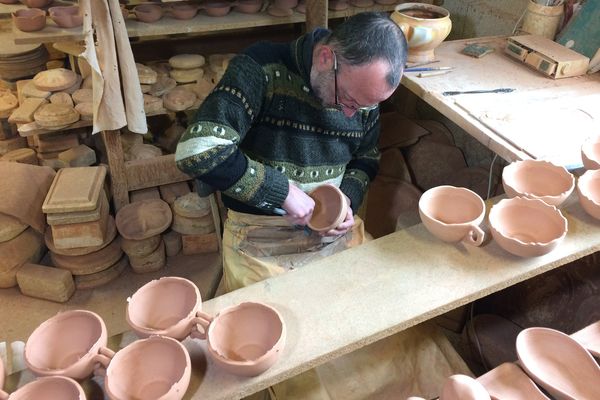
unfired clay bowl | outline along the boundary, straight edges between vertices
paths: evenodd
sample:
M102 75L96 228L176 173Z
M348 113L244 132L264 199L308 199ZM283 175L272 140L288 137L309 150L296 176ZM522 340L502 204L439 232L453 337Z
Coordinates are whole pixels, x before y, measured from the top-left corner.
M298 0L273 0L273 3L277 8L282 9L291 9L297 6L298 4Z
M284 347L286 335L285 324L280 314L273 308L263 303L245 302L235 306L229 307L221 311L210 321L205 321L199 326L203 329L192 333L193 337L207 340L207 348L212 359L223 369L233 374L244 376L256 376L267 370L276 362Z
M23 4L30 8L40 8L45 7L50 4L51 4L53 0L20 0L22 4Z
M23 386L9 396L7 393L0 391L0 400L47 400L86 400L86 396L80 385L74 380L70 378L61 376L51 376L39 378Z
M137 19L142 22L149 23L157 21L161 19L163 15L163 10L161 6L156 4L141 4L134 7L133 11L135 14Z
M435 58L434 49L439 46L451 31L452 24L448 10L444 8L430 4L412 3L404 3L396 6L394 11L390 17L401 28L408 42L408 62L420 62L433 61Z
M558 206L566 200L573 190L575 186L575 179L565 168L543 160L524 160L514 162L504 168L502 175L502 179L504 190L509 197L522 196L534 199L540 199L551 205Z
M335 228L344 221L348 211L348 204L345 196L340 189L333 185L325 184L314 189L309 195L315 202L315 207L311 218L307 225L314 231L321 232L326 232Z
M464 375L458 374L451 376L445 380L439 399L440 400L490 400L491 398L481 383L471 377Z
M152 335L159 335L171 337L178 340L182 340L188 336L196 325L200 323L198 313L201 309L202 300L199 290L194 283L184 278L176 277L164 277L158 280L154 280L141 287L128 300L126 319L128 323L138 336L143 338Z
M231 11L232 4L224 1L214 1L210 2L207 2L200 6L201 10L202 8L206 14L213 17L221 17L226 15Z
M103 320L95 313L84 310L73 310L60 313L44 322L35 329L26 342L24 353L24 357L27 367L37 375L44 376L54 376L58 375L65 376L75 379L84 379L91 375L96 364L115 354L107 346L107 332Z
M169 7L168 10L170 14L173 18L178 19L184 20L191 19L195 17L198 11L198 6L194 4L187 4L174 4Z
M116 353L106 368L105 391L111 400L151 399L170 400L178 400L183 398L189 385L191 374L191 361L188 352L183 345L176 340L168 337L158 336L153 336L149 338L136 341Z
M581 155L584 168L588 170L593 170L600 169L600 136L596 136L587 140L581 147Z
M81 26L83 22L83 17L78 6L68 6L64 7L53 7L49 8L49 15L52 20L60 27L67 28L71 28Z
M588 214L597 219L600 219L600 169L596 170L589 170L579 177L577 183L577 190L579 201L582 207Z
M479 226L485 217L485 205L482 199L474 192L465 188L444 185L429 189L419 198L419 214L424 225L431 234L446 242L457 242L462 241L466 243L478 246L482 244L485 237L484 231Z
M520 367L513 363L506 362L500 365L481 376L477 379L484 387L493 399L530 400L549 400L526 374Z
M600 372L600 368L591 355L576 341L564 333L548 328L535 327L525 329L518 334L516 341L516 350L521 364L528 375L551 395L557 399L600 399Z
M509 199L503 199L491 208L489 215L490 228L494 239L503 249L515 255L523 257L531 257L544 255L553 250L566 236L568 229L568 224L566 219L558 209L538 199L530 199L522 197L516 197Z
M235 10L239 12L244 13L251 14L259 12L262 7L262 0L238 0L235 4Z
M31 8L29 9L24 9L18 10L12 13L13 22L16 28L24 32L29 32L38 31L44 28L46 24L46 12L37 8Z

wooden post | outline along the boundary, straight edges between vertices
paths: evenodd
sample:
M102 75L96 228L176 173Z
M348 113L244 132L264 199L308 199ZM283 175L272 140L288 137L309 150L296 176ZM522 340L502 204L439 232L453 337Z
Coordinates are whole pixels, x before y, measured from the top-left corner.
M115 209L116 212L125 205L129 204L128 189L128 185L121 142L120 132L118 130L114 131L102 131L101 133L104 143L108 160L110 177L111 179L112 197Z
M306 7L306 31L309 32L318 27L327 28L328 24L328 0L307 0Z

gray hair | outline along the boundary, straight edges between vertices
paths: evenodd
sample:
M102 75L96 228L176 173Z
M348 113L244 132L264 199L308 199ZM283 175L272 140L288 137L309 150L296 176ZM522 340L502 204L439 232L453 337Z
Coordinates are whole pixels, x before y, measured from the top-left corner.
M341 60L350 65L363 65L381 59L386 60L390 66L390 71L385 78L392 89L398 86L406 63L408 46L405 36L397 24L389 18L388 14L373 12L365 12L354 15L335 28L323 42L332 46Z

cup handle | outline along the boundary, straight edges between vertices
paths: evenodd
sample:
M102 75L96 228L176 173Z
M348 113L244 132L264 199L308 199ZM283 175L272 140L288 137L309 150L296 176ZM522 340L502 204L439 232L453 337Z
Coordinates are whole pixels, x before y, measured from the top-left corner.
M115 354L115 352L110 349L106 347L100 347L97 354L93 357L93 361L95 364L94 370L94 374L98 376L106 376L106 370Z
M476 246L480 246L483 242L485 238L485 233L479 226L473 225L466 236L463 238L463 242Z
M194 327L190 333L190 337L197 339L205 340L207 336L208 328L213 319L211 316L201 311L197 311L196 316L193 320ZM200 326L202 330L199 329Z

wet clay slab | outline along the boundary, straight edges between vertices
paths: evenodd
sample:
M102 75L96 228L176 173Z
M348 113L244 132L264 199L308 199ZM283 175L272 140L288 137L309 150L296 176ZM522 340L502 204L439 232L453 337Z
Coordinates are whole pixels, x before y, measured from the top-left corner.
M85 211L90 211L98 208L98 202L106 174L106 168L103 166L85 167L63 168L58 171L50 188L42 207L43 213L59 213Z

